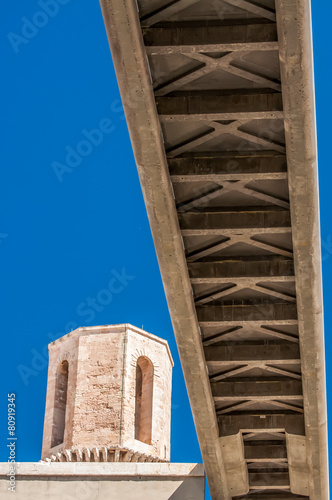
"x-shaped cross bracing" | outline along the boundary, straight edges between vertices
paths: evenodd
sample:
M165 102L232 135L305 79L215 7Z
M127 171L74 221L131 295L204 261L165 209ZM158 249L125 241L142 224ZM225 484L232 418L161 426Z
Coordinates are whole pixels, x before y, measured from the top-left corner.
M260 241L254 236L250 236L250 234L243 234L239 235L234 235L220 242L198 250L194 252L189 253L187 256L188 261L193 262L199 259L215 253L219 251L223 250L238 243L244 243L267 251L273 253L281 255L288 257L293 258L293 252L289 250L282 248L272 244ZM270 232L273 232L272 228Z
M231 377L237 376L246 372L253 369L261 369L268 372L273 374L280 375L293 378L298 380L302 379L301 375L295 372L282 368L283 365L296 365L296 366L300 364L300 359L290 359L286 360L253 360L248 362L242 363L236 363L239 365L220 373L216 373L209 378L214 381L218 381L225 380ZM227 366L230 364L230 361L219 361L218 364L222 366L223 364Z
M173 0L161 8L146 15L141 20L142 27L149 27L161 21L168 19L177 14L185 9L190 7L199 2L201 0ZM248 0L224 0L224 2L232 6L234 6L263 18L276 22L276 13L263 6L260 6Z
M269 287L265 285L247 282L243 284L235 283L231 285L226 289L225 289L211 293L205 294L196 298L195 300L195 304L200 305L205 304L214 300L227 297L227 296L245 289L249 289L261 293L280 299L292 302L296 302L296 298L293 294L284 293L274 290ZM262 279L257 278L257 282L261 282ZM272 277L269 281L273 281Z
M236 191L241 193L284 208L289 209L290 206L288 201L273 195L271 195L260 190L247 187L249 180L244 180L240 181L225 181L215 189L204 192L193 198L177 205L178 212L185 212L203 205L213 199L228 193Z
M199 62L198 66L184 73L171 81L158 85L155 89L155 96L163 96L174 91L179 90L185 86L214 71L221 70L236 76L250 81L257 84L262 88L271 88L277 91L281 92L281 84L274 80L239 66L239 61L252 52L252 51L231 52L217 58L209 56L207 54L195 52L191 53L186 53L186 56Z
M275 327L273 328L262 325L258 325L254 327L244 326L234 326L230 328L225 331L218 333L212 335L203 339L203 345L206 347L214 344L221 341L227 341L235 332L240 333L246 333L256 331L272 337L296 343L299 343L299 337L285 332Z
M230 412L244 409L253 405L254 404L263 402L258 398L250 398L250 400L244 400L238 403L233 404L228 407L217 410L218 415L230 413ZM300 413L304 413L303 408L294 405L287 402L287 397L279 397L279 399L283 399L284 401L269 399L264 399L264 403L275 406L279 408L295 411ZM303 397L299 396L294 399L300 400L304 398ZM292 399L289 398L291 402Z
M256 135L252 132L245 131L239 129L249 123L252 120L244 121L234 120L227 124L214 121L205 124L210 127L210 130L188 140L183 143L173 147L167 151L167 156L171 158L190 151L199 146L210 141L216 137L219 137L226 134L232 135L241 139L282 153L286 152L285 146L271 139L270 139Z

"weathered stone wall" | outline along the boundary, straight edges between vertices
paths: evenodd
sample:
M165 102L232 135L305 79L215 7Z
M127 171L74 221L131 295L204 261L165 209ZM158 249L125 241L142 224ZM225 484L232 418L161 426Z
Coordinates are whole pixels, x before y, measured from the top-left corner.
M121 415L123 359L124 330L107 333L80 335L79 340L78 367L75 400L74 418L72 424L73 434L72 447L92 447L119 444Z
M124 408L123 445L131 449L138 449L146 453L150 453L165 460L169 460L170 456L170 434L171 400L172 366L170 360L169 353L164 344L150 339L151 337L143 334L138 336L134 330L128 329L127 334L127 343L125 367L125 373ZM135 390L136 368L137 360L142 356L146 357L152 361L154 367L153 390L152 431L152 439L151 446L141 442L134 440L135 418Z
M42 457L48 456L51 448L53 421L53 411L55 395L56 379L58 367L64 361L68 361L68 379L67 398L66 413L64 443L68 449L72 446L72 425L69 424L74 421L74 414L77 377L77 359L78 353L79 337L74 335L68 335L49 345L49 358L48 377L44 426L43 440Z

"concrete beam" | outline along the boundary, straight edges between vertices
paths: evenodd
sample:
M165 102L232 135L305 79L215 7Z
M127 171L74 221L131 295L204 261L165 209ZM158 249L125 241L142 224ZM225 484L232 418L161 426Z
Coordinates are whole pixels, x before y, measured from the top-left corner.
M280 93L253 94L243 95L244 94L229 95L208 95L204 92L192 93L182 92L182 96L170 97L156 97L156 103L161 122L169 122L206 121L231 120L278 119L283 118L283 112L282 97Z
M235 382L212 382L211 386L214 399L218 401L242 398L266 397L275 398L282 396L293 396L301 398L302 396L302 386L301 381L280 379L278 380L247 381Z
M267 360L271 361L276 360L284 360L286 365L287 360L296 360L300 363L300 357L299 346L295 344L277 344L273 342L269 345L256 345L246 344L242 345L236 344L235 345L209 346L204 348L205 356L207 362L211 361L215 362L238 361L248 361Z
M236 281L238 284L238 279L241 278L247 279L250 283L250 278L254 278L255 282L262 280L278 281L277 277L282 281L289 281L294 275L294 267L292 261L281 258L274 258L274 260L257 260L241 259L223 260L212 262L189 262L188 266L191 282L196 284L201 283L222 283Z
M253 330L261 328L272 330L272 329L276 329L276 330L282 326L297 325L297 319L289 319L285 320L279 319L271 319L269 320L265 318L264 320L252 320L250 319L246 321L244 320L231 320L226 323L222 322L220 326L230 328L234 327L241 328L252 328ZM216 326L216 322L210 321L212 322L200 322L201 327L212 327Z
M287 164L285 155L276 156L272 153L260 157L249 153L247 156L239 157L235 152L234 155L221 156L208 158L200 158L198 155L190 158L169 158L168 163L172 182L176 183L199 182L212 182L221 183L225 181L242 180L250 181L261 180L270 180L287 179Z
M100 0L105 24L133 148L146 205L168 304L190 401L193 409L193 415L211 493L214 500L232 500L227 485L227 481L222 454L218 442L219 432L203 350L200 329L198 324L177 216L162 135L151 83L151 77L143 41L136 1ZM188 333L191 339L188 344Z
M219 52L257 50L269 51L278 49L276 24L256 24L225 26L195 26L195 29L174 23L170 27L156 27L152 29L143 28L143 35L147 53L150 55L157 55L181 53L181 54L205 51L208 52Z
M239 242L243 242L261 248L270 252L292 258L293 256L292 250L286 250L275 244L262 242L257 239L260 235L273 234L287 234L292 232L291 226L285 227L276 226L272 228L266 227L241 228L235 228L225 229L221 228L211 229L184 229L180 231L183 236L223 236L230 240L222 243L225 244L225 248ZM193 260L196 260L204 256L214 253L224 248L215 248L219 245L214 245L206 248L206 252L200 250L196 252L192 252ZM239 229L241 232L239 236ZM201 254L200 257L197 256Z
M196 285L199 284L233 284L238 288L231 291L231 288L228 289L231 293L247 288L258 290L264 293L270 294L268 293L274 294L274 290L266 287L265 282L267 282L272 287L277 283L290 284L295 282L295 276L279 275L274 275L263 274L259 276L250 276L246 277L245 275L241 276L219 277L215 277L191 278L191 283ZM218 292L212 292L210 295L217 299ZM280 297L284 296L283 298L291 294L281 293L280 291ZM260 285L257 285L258 281Z
M293 239L299 326L299 335L301 352L308 463L310 474L310 498L317 500L327 500L329 496L328 451L324 335L321 268L320 231L317 154L315 119L314 78L311 27L311 9L310 0L281 0L276 3L281 74L285 119L285 130L287 150L291 212L293 228Z
M309 500L309 497L305 496L296 496L290 493L285 492L281 492L276 490L276 491L268 493L260 494L251 494L250 497L246 496L244 497L242 496L237 498L236 500L248 500L249 497L250 499L251 500Z
M292 434L304 435L304 417L300 414L266 414L263 418L261 415L253 414L246 414L244 415L222 415L218 417L220 436L236 434L240 431L243 432L265 432L267 431L282 432L286 431Z
M289 489L290 487L289 475L288 472L272 472L270 471L266 473L257 472L253 472L249 473L250 488L253 490L266 490L285 489Z
M295 304L289 303L280 304L272 303L265 303L260 305L245 305L225 306L217 305L197 306L197 312L198 320L202 326L228 326L229 322L233 322L237 325L239 325L243 322L258 322L268 325L274 322L280 325L283 320L297 320L297 309Z
M258 461L256 460L262 461L267 460L265 461L283 460L287 459L287 450L285 445L269 445L263 444L265 445L245 445L244 449L245 459L250 462Z
M245 209L237 212L218 209L206 209L206 212L193 212L179 213L179 221L181 230L187 230L192 228L196 231L202 229L223 231L225 229L240 229L261 228L266 231L268 229L270 233L276 228L286 228L291 227L290 211L286 210L264 209L258 209L254 211L248 211Z

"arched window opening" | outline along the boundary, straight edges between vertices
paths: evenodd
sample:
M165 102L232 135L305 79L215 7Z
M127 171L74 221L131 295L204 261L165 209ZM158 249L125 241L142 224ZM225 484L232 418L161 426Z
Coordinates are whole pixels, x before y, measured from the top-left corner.
M139 357L137 361L136 370L136 389L135 412L135 439L143 442L147 444L151 444L152 430L152 419L153 397L153 384L154 368L152 363L147 357Z
M59 364L56 374L54 403L52 433L51 448L59 445L63 443L64 439L65 427L66 409L67 401L68 379L68 361L64 361Z

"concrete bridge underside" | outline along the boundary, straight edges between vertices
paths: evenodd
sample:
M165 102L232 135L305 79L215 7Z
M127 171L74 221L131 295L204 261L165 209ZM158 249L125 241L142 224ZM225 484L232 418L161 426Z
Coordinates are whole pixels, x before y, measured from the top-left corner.
M158 258L211 493L213 500L248 499L328 499L327 443L323 327L321 284L316 139L310 8L309 0L131 0L100 0Z

